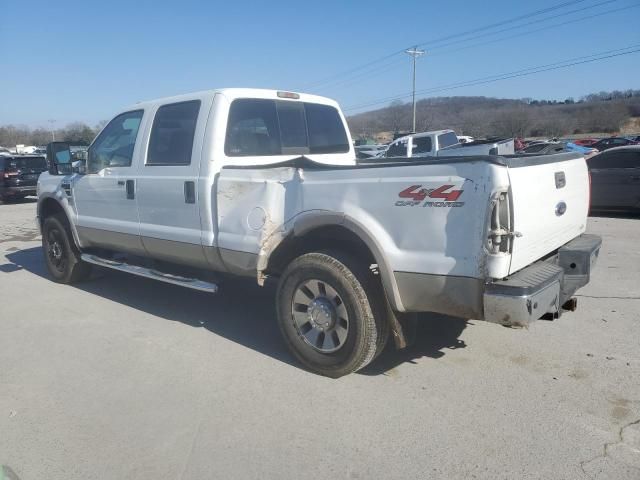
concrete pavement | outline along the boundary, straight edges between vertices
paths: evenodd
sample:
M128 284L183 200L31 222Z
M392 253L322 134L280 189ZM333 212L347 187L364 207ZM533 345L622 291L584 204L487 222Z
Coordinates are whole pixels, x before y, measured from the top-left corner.
M48 280L33 219L36 203L28 202L15 205L0 205L0 462L22 479L243 479L370 478L593 479L639 480L640 469L640 218L591 217L588 231L602 235L605 241L592 283L580 291L578 310L552 322L539 321L526 331L487 323L425 314L416 346L407 352L388 351L363 372L332 381L303 371L286 351L276 326L272 292L241 281L223 284L215 296L114 272L102 272L78 286L61 286Z

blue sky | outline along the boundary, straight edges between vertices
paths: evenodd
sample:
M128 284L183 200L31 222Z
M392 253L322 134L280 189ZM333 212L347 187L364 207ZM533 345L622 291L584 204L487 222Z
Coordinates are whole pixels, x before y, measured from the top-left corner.
M109 119L116 110L137 101L210 88L240 86L298 90L330 96L346 107L362 105L412 90L410 59L401 53L345 76L339 74L409 47L499 22L501 26L423 46L429 53L417 61L417 90L427 89L640 44L639 0L545 0L522 2L501 0L469 1L385 1L257 2L93 0L76 1L2 0L0 4L0 122L45 127L52 118L58 127L75 120L91 123ZM640 87L640 52L603 61L498 82L439 92L432 96L475 95L514 98L573 98L595 91ZM502 21L564 3L572 5L507 23ZM577 19L591 15L599 15L581 22ZM504 28L512 29L498 34L491 33ZM532 29L546 29L529 35Z

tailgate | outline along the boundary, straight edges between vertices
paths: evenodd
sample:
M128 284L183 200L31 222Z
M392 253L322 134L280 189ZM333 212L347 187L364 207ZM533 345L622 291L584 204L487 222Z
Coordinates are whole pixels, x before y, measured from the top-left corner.
M524 158L514 158L508 169L510 179L513 217L513 228L516 233L514 240L509 274L515 272L559 248L585 231L589 205L589 183L587 166L584 158L575 154L559 154Z

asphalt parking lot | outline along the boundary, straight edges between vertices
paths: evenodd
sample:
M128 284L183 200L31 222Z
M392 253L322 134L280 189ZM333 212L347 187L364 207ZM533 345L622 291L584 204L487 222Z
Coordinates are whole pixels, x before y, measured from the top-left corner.
M0 206L0 464L21 479L228 479L372 478L593 479L639 480L640 469L640 217L591 217L588 232L603 235L604 243L593 282L579 292L579 309L555 321L538 321L528 330L425 314L415 348L401 352L387 351L363 372L334 380L313 375L301 369L286 351L275 322L272 292L241 281L222 285L216 296L112 272L100 272L87 282L72 287L55 284L47 278L34 219L35 201Z

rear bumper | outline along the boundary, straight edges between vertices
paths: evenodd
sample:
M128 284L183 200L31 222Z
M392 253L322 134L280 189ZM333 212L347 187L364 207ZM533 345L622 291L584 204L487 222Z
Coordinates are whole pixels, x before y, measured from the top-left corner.
M36 195L36 189L37 189L36 185L32 185L28 186L0 186L0 196L12 196L21 195L19 196L28 195Z
M589 282L592 269L599 253L602 241L600 237L595 235L583 234L560 248L555 256L545 260L537 262L504 279L486 285L483 297L484 311L484 320L509 325L525 326L548 313L561 315L562 305L574 294L576 290Z

